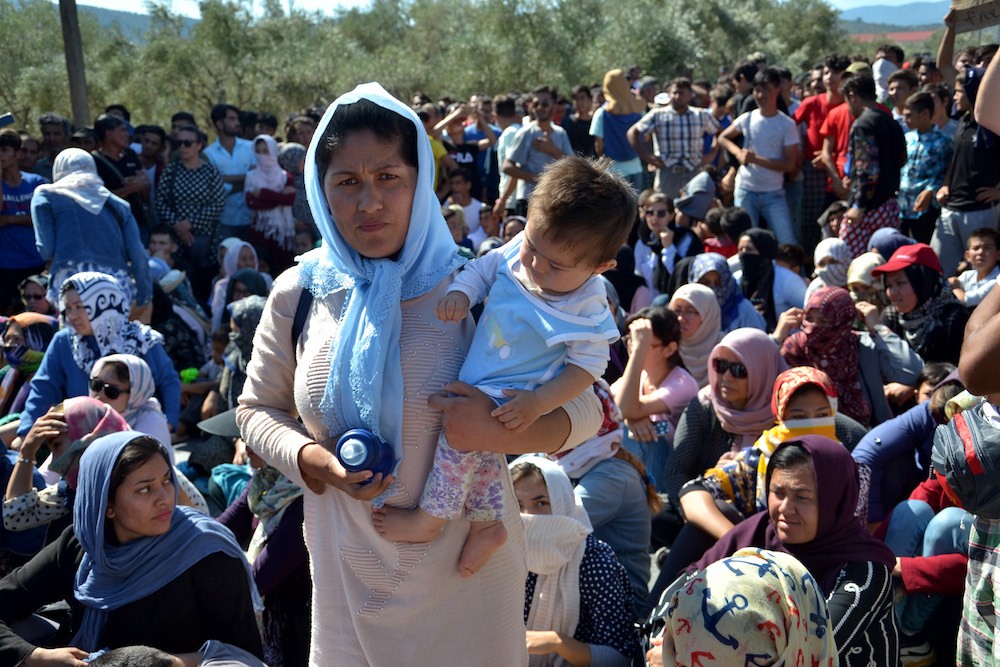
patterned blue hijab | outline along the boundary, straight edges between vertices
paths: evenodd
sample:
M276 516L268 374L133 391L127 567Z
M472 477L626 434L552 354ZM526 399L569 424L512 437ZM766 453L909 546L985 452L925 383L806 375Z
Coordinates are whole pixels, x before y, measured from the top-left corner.
M689 283L696 283L706 274L712 271L718 272L720 276L721 286L717 288L713 288L720 306L722 326L723 331L727 330L738 314L739 304L745 298L738 284L733 276L725 257L717 253L703 253L694 258L689 271Z
M403 456L402 437L403 382L400 356L401 302L424 295L464 263L443 218L433 186L435 169L431 146L425 130L415 113L376 83L367 83L338 98L327 110L308 149L305 170L305 185L310 208L323 238L323 246L304 255L300 265L300 284L319 299L345 291L339 326L329 350L330 372L320 408L330 436L335 438L350 428L367 428L394 447L397 465ZM417 135L418 173L409 226L403 248L395 259L366 259L344 240L333 220L322 185L323 177L316 166L316 152L324 133L340 106L356 103L363 98L396 113L414 124Z
M85 552L75 578L74 595L85 607L82 625L70 645L89 651L98 649L108 612L150 595L169 583L207 556L220 551L240 561L245 568L255 609L261 609L262 605L245 555L228 528L188 507L175 507L169 530L165 535L138 538L116 547L106 541L106 513L112 470L126 446L136 438L149 437L134 431L124 431L98 438L85 451L80 462L78 487L73 511L76 536Z

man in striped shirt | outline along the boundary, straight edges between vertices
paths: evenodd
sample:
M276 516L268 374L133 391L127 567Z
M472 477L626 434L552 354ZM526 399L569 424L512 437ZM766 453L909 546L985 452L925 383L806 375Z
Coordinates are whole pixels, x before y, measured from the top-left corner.
M691 81L686 78L675 78L669 86L670 102L668 106L650 111L628 130L628 140L645 164L652 165L657 169L653 188L671 198L676 198L682 186L690 180L704 161L704 136L715 136L720 130L719 123L708 110L690 106L692 95ZM643 139L652 133L654 138L655 154L649 152Z

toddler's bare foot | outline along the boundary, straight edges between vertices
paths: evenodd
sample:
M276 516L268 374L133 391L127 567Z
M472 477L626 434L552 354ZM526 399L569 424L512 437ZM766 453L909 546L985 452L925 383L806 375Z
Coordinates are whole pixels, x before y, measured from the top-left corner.
M433 541L447 521L433 516L418 508L406 509L384 507L373 510L372 521L374 526L381 536L388 540L413 543L420 543Z
M501 521L479 522L474 521L460 555L459 566L460 575L464 578L474 575L487 563L492 556L505 542L507 538L507 531Z

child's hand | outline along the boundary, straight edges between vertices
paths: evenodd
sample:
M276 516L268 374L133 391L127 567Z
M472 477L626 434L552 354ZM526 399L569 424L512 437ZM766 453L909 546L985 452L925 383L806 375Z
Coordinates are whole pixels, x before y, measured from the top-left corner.
M538 401L537 395L532 391L505 389L503 394L513 397L512 400L492 411L491 416L498 418L507 428L519 432L523 432L535 422L542 414L542 409Z
M467 315L471 305L468 297L464 294L460 292L451 292L439 301L436 310L437 317L442 321L449 322L461 322Z

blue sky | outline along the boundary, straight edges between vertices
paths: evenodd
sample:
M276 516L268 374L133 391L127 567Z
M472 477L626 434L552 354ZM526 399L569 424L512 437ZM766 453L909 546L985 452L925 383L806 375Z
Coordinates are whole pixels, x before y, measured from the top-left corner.
M368 5L367 0L281 0L285 4L292 3L295 7L313 11L326 11L335 7L352 7ZM137 12L145 9L133 0L78 0L78 4L96 6L123 11ZM830 0L833 5L840 9L847 9L867 5L896 5L909 3L914 0ZM171 4L175 11L193 17L198 17L198 9L196 0L171 0Z

